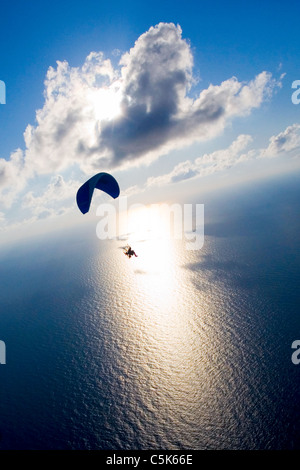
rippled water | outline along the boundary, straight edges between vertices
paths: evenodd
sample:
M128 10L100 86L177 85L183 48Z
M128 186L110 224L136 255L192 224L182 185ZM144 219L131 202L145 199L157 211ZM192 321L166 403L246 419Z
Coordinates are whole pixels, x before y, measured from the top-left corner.
M129 260L122 254L122 241L99 241L92 232L75 230L51 238L1 251L0 339L6 342L8 364L0 366L0 448L65 449L223 449L300 448L299 403L299 367L291 363L291 343L300 336L299 307L300 249L299 236L299 182L295 178L285 183L284 191L276 185L260 186L254 199L251 191L206 205L205 245L201 251L186 251L183 241L138 240L134 246L140 257Z

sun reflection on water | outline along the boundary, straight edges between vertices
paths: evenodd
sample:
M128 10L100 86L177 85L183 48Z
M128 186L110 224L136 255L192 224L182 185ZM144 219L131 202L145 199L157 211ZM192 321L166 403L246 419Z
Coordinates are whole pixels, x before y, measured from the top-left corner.
M117 415L122 408L122 418L118 426L128 434L138 427L140 433L145 432L149 436L149 428L153 429L153 440L148 441L150 446L160 446L160 437L165 433L164 428L176 430L174 435L164 436L169 440L171 449L176 433L180 434L182 439L186 429L191 427L196 415L202 407L206 407L206 402L211 393L211 385L215 373L207 370L208 348L210 355L213 342L209 329L204 325L206 294L196 290L193 281L194 274L191 270L184 268L185 264L200 257L185 248L185 240L175 239L169 229L168 224L159 210L150 217L147 210L141 208L132 214L128 222L128 236L122 240L115 240L110 243L110 252L100 256L99 267L102 276L107 274L111 300L105 313L105 322L109 321L107 328L107 349L115 368L113 385L114 389L120 391L120 401L115 406ZM129 259L123 253L123 248L127 243L134 249L138 256Z
M185 241L172 237L160 215L151 218L141 209L133 214L128 222L129 234L126 239L113 241L110 245L111 250L100 256L99 267L102 276L107 274L110 302L106 308L102 325L107 323L106 334L107 353L111 358L114 370L111 390L112 396L118 396L114 416L121 416L117 426L126 434L131 433L134 439L140 439L151 447L159 447L162 442L171 449L175 441L192 443L191 430L196 429L200 420L206 430L212 416L222 421L224 412L221 399L216 403L214 390L224 387L223 373L230 380L230 369L224 362L224 355L217 354L222 346L222 327L215 311L222 300L222 293L215 284L213 293L205 270L199 272L184 267L200 260L202 255L185 249ZM123 253L123 247L128 243L139 256L129 259ZM195 287L196 282L201 289Z
M130 234L128 242L134 249L139 257L130 259L132 269L135 276L134 281L137 291L141 292L147 299L147 304L152 306L165 312L170 309L175 300L176 288L176 273L175 264L174 241L168 229L167 222L163 217L158 208L152 209L150 214L149 209L141 209L134 212L129 219L128 226Z
M140 209L131 216L128 225L131 233L128 240L129 245L136 251L138 257L129 259L124 256L123 265L128 279L130 278L128 293L131 297L131 305L133 309L131 320L128 324L130 329L129 334L133 340L135 353L137 347L139 351L139 361L143 371L148 373L151 386L157 386L165 381L165 387L174 388L174 372L177 377L185 370L194 354L189 349L194 347L192 339L192 326L195 312L191 306L191 302L187 302L188 296L189 272L181 267L184 245L181 241L173 238L168 226L168 221L163 220L163 214L157 209L149 218L149 212Z

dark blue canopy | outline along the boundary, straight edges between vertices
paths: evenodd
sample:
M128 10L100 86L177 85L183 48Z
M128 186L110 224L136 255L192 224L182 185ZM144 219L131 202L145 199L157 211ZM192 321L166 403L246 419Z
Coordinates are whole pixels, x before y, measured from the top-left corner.
M83 214L87 213L89 210L93 194L95 188L103 191L110 195L111 197L116 198L120 195L120 190L119 185L113 176L104 172L102 172L97 174L84 183L79 189L76 196L77 204L80 210Z

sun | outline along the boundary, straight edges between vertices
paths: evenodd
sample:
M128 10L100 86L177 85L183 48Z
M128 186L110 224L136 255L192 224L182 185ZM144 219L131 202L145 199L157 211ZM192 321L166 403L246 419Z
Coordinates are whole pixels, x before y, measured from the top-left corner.
M94 90L90 93L89 97L96 121L112 120L121 114L121 109L122 93L118 88L110 88L103 88Z
M161 210L159 205L145 206L137 204L137 207L129 211L126 223L126 230L128 234L128 243L139 252L140 256L135 262L137 266L141 262L144 270L157 273L160 272L161 276L170 275L170 271L166 268L171 266L170 261L170 254L172 243L172 239L167 220Z

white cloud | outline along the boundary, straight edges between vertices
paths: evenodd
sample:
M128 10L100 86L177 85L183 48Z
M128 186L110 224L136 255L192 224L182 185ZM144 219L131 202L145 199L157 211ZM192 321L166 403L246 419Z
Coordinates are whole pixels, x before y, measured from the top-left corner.
M106 169L126 167L155 159L175 148L179 148L200 140L206 140L219 135L233 118L247 115L271 95L275 86L279 85L268 72L263 72L247 83L241 83L234 76L218 85L211 85L194 100L187 95L193 84L192 68L193 60L191 48L188 42L182 38L181 28L171 23L160 23L140 36L132 49L120 58L119 68L114 69L110 61L100 52L91 52L81 67L71 67L66 61L57 63L57 68L49 67L45 82L45 105L36 112L36 125L28 125L24 133L25 151L18 150L11 155L9 160L0 159L0 200L5 208L12 206L20 192L25 190L27 182L42 175L51 175L63 172L75 166L88 175ZM44 196L35 196L31 190L24 198L23 207L44 207ZM176 169L178 178L191 176L200 170L196 161L189 169L186 163ZM52 191L53 181L47 191L47 198L56 201L66 193Z
M276 157L282 154L290 153L300 149L300 124L294 124L289 126L282 132L277 135L271 137L267 148L261 150L260 156L261 158L270 157L268 158Z
M240 135L228 148L215 151L209 154L205 154L193 161L188 160L180 163L173 168L169 173L155 177L148 178L146 185L147 187L158 186L174 183L193 178L206 176L232 167L242 162L250 160L266 158L273 158L290 154L293 156L298 156L297 152L300 148L300 124L294 124L289 126L283 131L269 139L269 144L266 148L256 149L251 149L246 152L243 152L253 139L250 135Z
M40 218L49 216L54 214L54 212L61 209L61 204L70 199L75 200L74 196L80 184L78 181L70 180L67 183L61 175L53 177L43 193L37 196L31 191L27 192L22 201L22 208L31 209L32 214ZM60 205L56 203L61 203Z
M81 167L85 169L88 157L84 155L80 149L84 147L91 149L95 143L99 133L97 117L97 112L101 104L101 100L109 90L108 86L113 78L114 74L110 62L103 59L102 54L91 53L87 58L81 69L71 67L65 62L58 62L56 71L50 66L45 83L45 103L43 108L36 112L37 126L28 126L24 135L26 146L26 165L33 169L37 174L44 174L61 171L77 163Z
M112 56L117 57L118 57L122 54L120 49L116 48L114 50L113 48L112 55Z
M242 154L242 152L249 144L252 140L252 136L241 134L228 148L224 149L218 150L209 154L205 154L201 157L197 158L193 163L189 160L182 162L175 166L173 170L169 173L155 178L148 178L147 183L148 187L166 184L174 183L191 178L205 176L231 167L242 161L244 161L250 158L250 154Z
M28 178L32 175L29 169L25 167L24 156L22 150L19 149L13 153L12 153L9 160L0 159L0 202L1 206L5 209L9 208L14 200L17 194L26 186Z
M187 96L193 82L192 72L193 58L189 44L181 36L181 29L171 24L161 24L140 36L132 50L121 58L121 81L124 98L122 102L122 114L114 120L105 123L99 136L97 163L102 164L101 150L108 150L108 162L110 166L126 165L156 158L172 149L182 147L201 140L207 140L220 134L234 117L247 115L255 108L259 107L264 100L270 97L273 90L278 83L266 72L262 72L253 80L248 83L240 83L234 76L218 85L211 85L194 100Z

